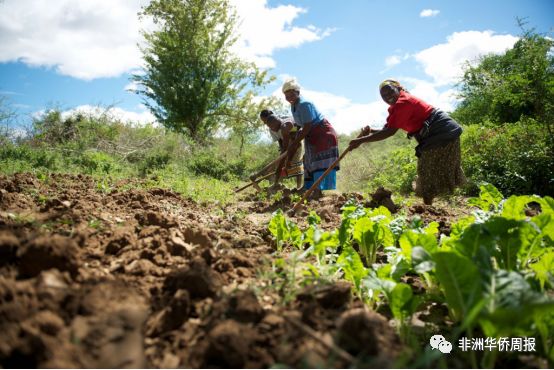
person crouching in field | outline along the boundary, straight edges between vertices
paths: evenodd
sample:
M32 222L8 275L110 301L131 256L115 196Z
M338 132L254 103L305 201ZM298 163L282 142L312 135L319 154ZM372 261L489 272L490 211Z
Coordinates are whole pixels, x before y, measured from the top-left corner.
M425 205L431 205L436 195L452 193L455 188L464 184L466 180L461 165L461 159L460 136L463 128L447 114L410 94L395 80L389 79L382 82L379 87L382 99L389 105L386 123L382 130L371 130L369 135L354 139L348 144L352 149L357 148L361 143L379 141L394 135L400 128L408 133L408 138L415 138L418 143L415 149L418 160L416 185L415 189L416 195L422 197Z
M289 156L293 153L305 138L304 149L305 147L304 160L304 190L309 189L330 166L337 160L339 155L337 135L334 129L327 119L318 111L314 104L300 96L300 87L296 80L292 79L285 82L282 88L285 98L291 104L291 111L296 125L302 127L297 136L288 148ZM314 193L314 198L320 196L322 190L327 190L336 189L336 173L339 168L337 166L322 180Z
M270 134L274 141L278 141L280 153L283 154L288 148L290 143L295 139L299 128L295 125L292 117L279 117L270 110L265 109L261 111L260 118L269 129ZM261 172L251 176L251 179L255 178L264 174L263 172L278 171L275 175L274 185L277 185L281 177L296 177L296 188L301 190L303 182L303 165L302 158L303 152L301 145L292 155L292 156L278 164L269 168L264 168ZM286 168L283 168L283 163L287 163Z

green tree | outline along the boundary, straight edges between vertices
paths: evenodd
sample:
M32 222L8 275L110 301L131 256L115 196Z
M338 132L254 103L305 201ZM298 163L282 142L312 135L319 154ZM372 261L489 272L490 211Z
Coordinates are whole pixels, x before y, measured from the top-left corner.
M237 16L226 0L153 0L139 13L143 17L151 17L158 28L151 32L142 31L146 41L146 45L142 50L145 62L144 73L134 75L133 80L138 83L137 93L144 96L145 103L154 115L165 127L188 136L197 142L203 142L212 137L217 130L225 127L246 137L249 132L247 128L253 124L257 128L260 124L254 115L259 105L254 103L255 92L260 89L272 80L265 71L260 71L254 64L243 61L231 52L231 48L237 40L236 30Z
M8 97L4 95L0 95L0 144L7 142L13 138L13 130L12 125L15 121L17 117L17 113L14 109Z
M553 133L554 103L554 57L552 50L554 43L553 39L537 34L534 30L525 31L513 47L501 55L489 55L482 57L476 66L467 65L462 79L459 85L460 89L460 96L463 100L453 114L456 119L463 123L469 124L487 121L497 124L511 123L519 121L522 116L533 118L543 123L552 138ZM523 30L524 25L520 19L519 23Z

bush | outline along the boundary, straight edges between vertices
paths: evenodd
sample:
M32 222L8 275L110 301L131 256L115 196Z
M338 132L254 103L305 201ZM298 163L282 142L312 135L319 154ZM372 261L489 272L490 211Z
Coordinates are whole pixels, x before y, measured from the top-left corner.
M375 175L369 185L374 188L381 186L393 191L408 194L413 192L412 184L416 177L417 171L417 158L414 153L414 149L410 146L404 146L394 150L377 165L375 171Z
M75 159L75 164L79 165L84 172L90 174L101 172L99 173L109 174L118 170L118 165L116 160L106 153L92 150L88 150L83 153Z
M157 152L159 153L149 153L139 164L138 168L140 176L144 176L150 173L154 170L164 169L171 160L171 155L168 153L163 153Z
M29 167L34 168L40 168L53 171L58 170L62 161L62 156L55 151L46 149L35 149L25 145L21 145L7 144L0 149L0 162L6 162L10 164L11 171L16 171L20 166L22 170L27 170Z
M17 161L18 160L23 160L27 161L31 160L32 152L30 148L24 145L18 146L7 142L5 146L4 144L0 149L0 161L9 160Z
M474 125L467 127L462 138L462 160L465 173L467 177L476 182L488 182L494 185L506 196L517 194L535 194L543 196L554 194L554 149L551 143L543 125L531 119L526 119L515 123L498 126L487 125L479 126Z
M233 178L244 176L247 170L247 162L245 158L239 158L231 161L227 161L223 158L217 157L211 152L207 151L205 152L199 153L190 160L187 166L195 175L205 175L217 179L227 181Z
M403 168L406 163L394 163L393 158L397 156L398 151L413 155L413 149L414 143L406 138L405 134L398 133L394 136L382 141L367 143L362 145L358 148L347 155L340 163L340 170L337 177L338 189L343 192L360 191L374 191L374 187L383 186L390 190L399 191L400 188L404 188L399 181L401 177L406 175L405 169ZM348 144L358 133L356 132L349 135L341 135L339 138L339 152L341 153L347 148ZM403 179L402 181L410 183L412 180ZM409 158L404 158L404 162L409 161ZM411 177L416 175L407 174ZM410 186L406 190L409 192Z

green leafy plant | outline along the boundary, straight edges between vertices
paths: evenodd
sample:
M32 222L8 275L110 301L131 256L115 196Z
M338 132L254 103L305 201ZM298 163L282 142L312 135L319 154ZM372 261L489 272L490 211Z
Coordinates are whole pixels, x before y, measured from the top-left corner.
M273 214L269 224L269 230L276 240L277 250L280 251L283 247L286 242L290 242L297 247L300 247L302 243L302 233L299 229L296 224L291 221L286 219L281 209L279 209L273 213Z
M393 219L385 208L367 209L353 202L347 202L343 208L341 226L335 231L323 231L318 228L319 220L314 212L308 215L308 229L301 231L277 211L269 228L279 241L306 247L301 264L304 278L310 280L345 278L352 283L354 291L362 301L371 307L381 311L386 305L397 322L402 339L410 343L415 340L409 324L410 319L419 307L432 303L447 304L454 326L451 336L453 341L463 333L471 339L477 332L491 337L508 336L539 336L540 355L554 361L554 349L551 337L554 330L554 299L550 298L554 272L554 201L551 197L527 196L514 196L504 199L499 191L491 184L482 184L480 196L470 202L478 208L473 215L465 217L453 224L449 236L440 235L437 221L424 224L423 220L415 217L408 221L404 216ZM470 353L469 360L472 366L494 367L499 353L494 351L479 357ZM424 294L416 294L405 278L419 276L424 282ZM376 251L382 250L386 256L386 262L375 260ZM315 257L315 263L309 262L310 257Z

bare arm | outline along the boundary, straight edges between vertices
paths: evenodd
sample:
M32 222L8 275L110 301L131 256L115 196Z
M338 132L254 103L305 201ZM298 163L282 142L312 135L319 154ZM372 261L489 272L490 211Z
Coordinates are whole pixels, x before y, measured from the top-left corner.
M301 141L307 136L310 131L312 127L312 122L306 123L296 136L296 137L291 143L290 136L290 131L291 126L287 135L290 143L287 149L287 155L281 163L277 166L276 173L276 179L275 184L277 184L282 167L285 166L285 169L288 165L288 162L294 155L299 146ZM282 136L285 137L285 135Z
M362 144L367 142L371 142L380 141L392 136L396 133L398 129L386 127L380 130L371 130L370 134L357 138L350 141L349 146L353 149L357 148Z
M281 130L282 136L282 143L283 147L282 152L286 151L288 149L290 142L290 132L293 126L291 122L285 122Z
M289 154L289 156L293 155L301 141L308 135L313 125L313 122L308 122L310 123L306 123L298 133L296 137L289 146L288 150Z

